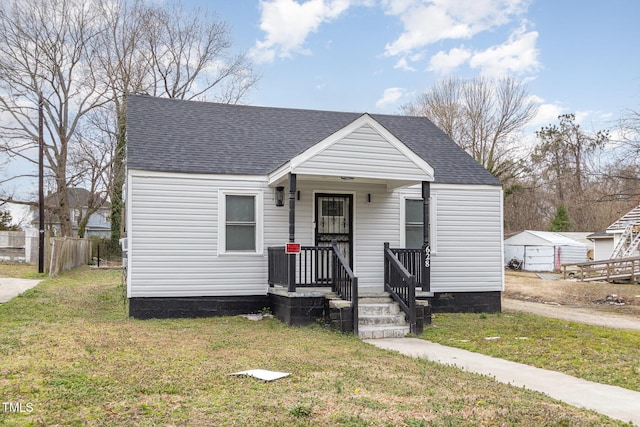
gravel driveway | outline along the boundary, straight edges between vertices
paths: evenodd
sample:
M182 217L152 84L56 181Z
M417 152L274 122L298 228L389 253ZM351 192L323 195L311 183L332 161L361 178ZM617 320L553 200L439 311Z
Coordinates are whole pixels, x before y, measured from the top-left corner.
M635 330L640 330L640 319L634 317L612 314L601 311L591 310L583 308L573 308L565 305L549 304L530 302L506 298L503 298L502 303L503 312L521 312L582 323L593 325L620 329Z

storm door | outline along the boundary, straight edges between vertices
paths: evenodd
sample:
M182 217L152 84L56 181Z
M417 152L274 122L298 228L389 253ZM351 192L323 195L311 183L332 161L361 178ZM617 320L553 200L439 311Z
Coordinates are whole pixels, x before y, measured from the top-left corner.
M353 238L353 232L352 228L353 222L352 195L338 194L316 194L315 203L315 246L331 246L332 240L336 240L341 251L349 265L353 266L352 242Z

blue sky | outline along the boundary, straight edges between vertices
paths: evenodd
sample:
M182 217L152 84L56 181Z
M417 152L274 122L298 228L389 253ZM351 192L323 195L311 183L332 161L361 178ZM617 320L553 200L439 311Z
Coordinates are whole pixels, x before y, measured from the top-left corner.
M231 26L234 48L250 54L262 79L247 100L250 104L286 107L381 113L397 113L401 105L413 99L440 78L450 75L469 77L481 75L500 77L509 74L527 82L530 94L540 103L539 114L531 129L553 122L560 113L575 113L586 128L610 127L626 108L640 109L640 27L637 22L640 11L638 0L562 0L245 0L212 2L191 0L184 3L211 10Z
M410 101L441 78L451 75L464 77L512 75L526 82L530 93L539 104L538 116L527 130L529 142L540 127L555 122L558 114L575 113L579 122L588 130L611 128L626 109L640 110L640 0L259 0L183 0L184 6L209 10L230 25L234 51L249 53L262 79L244 102L254 105L378 113L399 113L400 106ZM24 166L17 164L4 169L5 177ZM22 216L16 209L14 219Z

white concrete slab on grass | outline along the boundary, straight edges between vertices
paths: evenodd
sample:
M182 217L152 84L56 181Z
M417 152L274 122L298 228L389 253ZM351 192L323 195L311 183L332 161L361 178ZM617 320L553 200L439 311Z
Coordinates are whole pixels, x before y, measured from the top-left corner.
M17 296L23 292L36 286L41 280L28 279L8 278L0 278L0 303L4 303Z
M230 375L234 375L241 376L245 375L250 376L266 381L272 381L283 378L290 375L290 373L272 371L260 369L254 369L252 370L243 371L229 374Z

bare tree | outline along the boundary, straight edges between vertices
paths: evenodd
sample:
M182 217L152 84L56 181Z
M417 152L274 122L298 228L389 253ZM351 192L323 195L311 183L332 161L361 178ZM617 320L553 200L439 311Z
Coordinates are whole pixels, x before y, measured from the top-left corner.
M230 53L231 45L228 26L211 15L197 10L187 13L178 5L167 7L147 4L139 0L131 2L121 0L101 2L101 10L109 24L109 30L104 33L106 47L99 58L104 71L104 79L114 103L112 128L106 131L115 141L113 164L113 180L110 197L112 206L111 222L112 226L112 241L119 239L122 232L123 209L122 190L125 180L126 126L126 93L141 93L180 99L206 99L227 103L238 103L258 80L244 54L234 55Z
M519 144L522 130L537 113L537 105L529 98L525 85L510 77L497 80L477 78L467 80L451 77L436 83L431 89L420 95L416 101L403 107L404 113L426 116L494 175L504 181L518 174L520 167L520 159L524 153L524 148Z
M539 184L546 189L548 199L554 206L565 205L574 224L574 231L588 231L606 226L605 211L596 206L603 197L602 178L594 162L597 153L609 141L609 133L605 130L590 132L584 130L576 123L574 114L565 114L558 117L560 123L543 127L536 134L539 141L530 160L537 171Z
M603 130L592 133L585 132L575 121L575 114L565 114L558 117L559 125L546 126L536 133L540 143L536 148L532 157L533 162L540 166L547 179L555 185L559 203L565 203L566 187L571 185L571 191L575 194L581 194L584 190L584 182L590 173L588 163L595 151L603 146L609 139L609 131Z
M97 49L94 43L103 29L95 11L86 2L78 0L14 0L3 2L0 6L0 74L3 78L0 82L0 111L7 119L0 123L2 134L0 149L9 155L37 164L38 129L37 112L40 96L44 101L45 165L55 182L55 190L59 203L54 212L59 219L62 235L71 235L70 213L67 199L69 150L76 136L77 130L85 116L106 103L105 88L96 78L95 63ZM3 200L16 203L32 204L32 202L4 194Z
M121 237L122 195L125 173L126 93L142 93L184 99L209 99L221 102L238 103L257 80L245 55L232 55L228 27L204 12L185 13L179 6L169 6L137 0L10 0L0 4L0 140L0 150L11 157L18 157L37 165L37 112L40 94L44 98L45 162L48 178L55 182L54 200L59 201L51 213L60 219L62 235L70 235L71 225L67 189L77 184L90 188L97 204L104 203L104 193L108 192L112 205L113 240ZM4 194L0 201L35 205L34 201L12 194ZM97 205L88 207L89 211L97 209ZM34 173L26 172L25 176L33 177Z
M70 151L69 172L68 180L72 186L88 190L88 197L83 201L84 205L79 211L79 216L77 220L78 237L85 237L86 228L92 215L102 209L107 208L109 196L112 190L113 182L113 164L115 145L115 139L110 137L110 130L112 126L112 115L108 109L104 108L93 112L83 126L77 133L76 143L72 147Z
M621 137L620 144L617 148L619 154L618 161L623 164L631 166L640 164L640 111L630 109L625 112L620 121L619 129Z
M191 13L186 13L180 6L174 5L167 8L149 8L146 22L147 26L148 47L153 67L153 95L181 99L200 99L206 97L219 102L234 103L239 101L247 90L254 85L256 79L245 56L229 54L231 43L228 26L209 14L197 9Z

